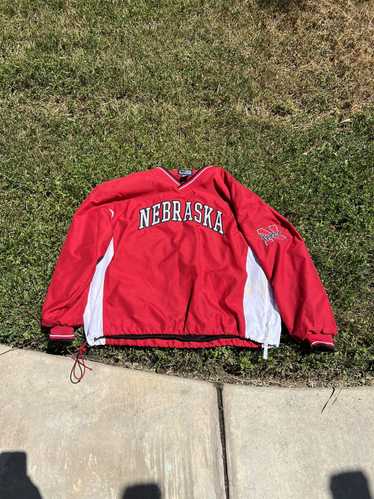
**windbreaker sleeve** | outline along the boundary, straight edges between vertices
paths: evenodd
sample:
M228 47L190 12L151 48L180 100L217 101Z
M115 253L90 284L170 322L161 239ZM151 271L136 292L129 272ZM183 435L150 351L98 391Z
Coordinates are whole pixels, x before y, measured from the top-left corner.
M95 187L74 214L58 258L42 305L41 326L49 329L49 340L59 341L63 340L68 341L74 339L74 328L81 326L83 322L83 314L87 299L90 283L97 264L103 254L112 236L112 216L113 212L108 205L102 205Z
M274 296L282 319L290 334L295 340L304 341L314 348L322 345L329 349L334 349L335 339L338 329L328 297L305 243L302 237L288 220L254 193L229 174L228 182L230 186L232 201L239 227L247 242L256 256L272 287Z

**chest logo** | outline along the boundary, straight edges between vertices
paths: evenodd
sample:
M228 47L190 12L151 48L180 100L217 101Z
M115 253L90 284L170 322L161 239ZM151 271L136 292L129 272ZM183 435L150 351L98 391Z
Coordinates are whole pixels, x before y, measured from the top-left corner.
M138 229L143 229L152 227L159 224L171 222L188 222L193 221L222 235L224 234L223 221L223 213L205 204L198 202L175 200L165 200L139 210L139 222Z

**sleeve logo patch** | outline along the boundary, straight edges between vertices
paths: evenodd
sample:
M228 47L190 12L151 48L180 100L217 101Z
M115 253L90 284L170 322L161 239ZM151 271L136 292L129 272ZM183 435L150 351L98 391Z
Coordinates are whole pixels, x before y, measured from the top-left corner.
M280 230L276 224L272 224L265 228L261 227L256 229L257 232L260 237L264 242L267 247L270 243L271 243L276 239L287 239L287 238Z

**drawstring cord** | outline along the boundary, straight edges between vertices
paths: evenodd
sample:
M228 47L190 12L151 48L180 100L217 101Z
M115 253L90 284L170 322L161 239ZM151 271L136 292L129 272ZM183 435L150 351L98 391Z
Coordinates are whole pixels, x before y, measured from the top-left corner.
M83 377L85 373L86 369L93 370L85 364L84 354L88 351L88 345L86 341L81 344L76 352L75 357L74 363L71 370L70 375L70 381L74 384L79 383ZM79 368L78 376L76 372Z
M262 343L263 353L263 359L266 360L268 359L268 339L270 332L269 318L268 317L266 324L264 342Z
M263 350L263 359L266 360L268 359L268 343L266 342L262 344Z

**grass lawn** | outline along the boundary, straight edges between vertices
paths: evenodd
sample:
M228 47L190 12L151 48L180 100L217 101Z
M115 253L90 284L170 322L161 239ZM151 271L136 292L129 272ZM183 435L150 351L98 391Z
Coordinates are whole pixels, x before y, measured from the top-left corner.
M374 377L374 338L371 296L373 272L369 262L374 232L373 197L374 134L373 75L374 3L365 1L327 0L156 1L2 0L0 7L0 142L1 241L0 342L21 347L64 353L72 352L83 337L82 330L73 347L50 347L39 325L40 309L51 274L75 209L97 183L158 164L168 167L214 164L223 166L291 221L304 238L330 298L340 330L335 353L309 354L286 335L278 351L271 351L267 362L255 351L233 348L194 350L97 347L88 354L91 359L162 372L172 372L220 381L317 385L373 383Z

